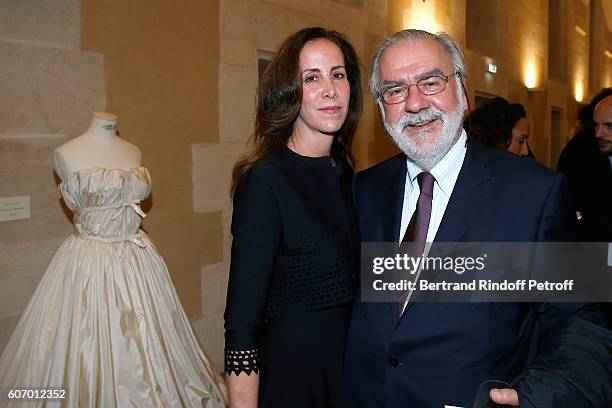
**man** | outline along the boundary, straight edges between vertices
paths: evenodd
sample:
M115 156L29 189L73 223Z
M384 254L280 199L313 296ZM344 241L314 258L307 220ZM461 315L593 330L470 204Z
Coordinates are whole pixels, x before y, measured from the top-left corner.
M566 175L575 200L575 211L579 219L578 224L579 237L582 241L591 242L612 242L612 88L603 88L579 113L579 127L577 132L563 150L558 163L558 171ZM608 328L612 328L612 303L602 304Z
M610 161L612 157L612 96L608 96L598 103L594 112L594 118L596 132L595 135L601 153L607 156L608 160Z
M403 153L357 175L354 193L359 215L362 242L434 241L443 242L524 242L570 240L574 215L567 205L562 177L529 160L505 153L489 150L468 139L460 126L468 104L464 88L465 64L460 50L449 36L432 34L417 30L404 30L384 40L375 54L369 86L377 101L386 130ZM576 357L564 355L565 367L549 366L548 361L555 360L555 340L541 345L542 334L557 328L560 321L579 321L567 318L578 314L591 317L590 313L580 304L440 303L405 302L399 304L362 302L358 299L354 308L347 346L345 365L347 407L472 407L481 382L492 379L513 382L513 388L492 390L490 395L497 403L530 407L582 407L606 397L586 396L580 380L574 381L569 372L581 364ZM565 338L572 328L564 327L556 337ZM585 330L605 330L585 322ZM594 383L597 375L581 378Z
M575 198L575 210L579 218L579 226L580 238L585 241L596 242L612 242L612 97L612 88L605 88L593 98L590 104L581 109L579 116L579 127L578 131L563 150L558 163L558 170L567 176L571 190Z

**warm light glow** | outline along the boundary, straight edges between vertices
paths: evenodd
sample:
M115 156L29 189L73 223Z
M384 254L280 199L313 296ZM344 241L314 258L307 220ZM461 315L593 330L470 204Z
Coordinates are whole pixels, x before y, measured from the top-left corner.
M575 100L578 102L582 102L583 100L584 95L583 94L583 85L581 80L577 80L575 86Z
M612 53L610 51L606 50L605 52L604 50L604 54L607 58L612 59Z
M527 61L524 66L524 83L527 88L535 88L537 84L537 71L535 62L533 57Z
M435 0L421 1L423 0L412 0L410 8L403 11L402 16L403 29L418 29L434 33L438 32L443 30L440 24L435 20Z

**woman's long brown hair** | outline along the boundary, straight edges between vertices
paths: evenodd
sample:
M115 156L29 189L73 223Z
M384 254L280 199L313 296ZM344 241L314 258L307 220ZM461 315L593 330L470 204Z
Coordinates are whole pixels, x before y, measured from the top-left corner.
M301 50L307 42L318 39L326 39L337 45L343 54L345 67L350 87L350 101L346 120L334 137L330 153L336 160L344 161L353 166L354 160L351 150L352 141L362 110L362 99L361 76L358 58L354 48L341 33L319 27L310 27L298 31L285 40L269 63L259 83L257 91L255 129L249 140L250 148L248 153L238 160L233 169L231 192L232 196L240 179L255 163L281 151L286 146L301 108L302 90L299 68L299 58Z

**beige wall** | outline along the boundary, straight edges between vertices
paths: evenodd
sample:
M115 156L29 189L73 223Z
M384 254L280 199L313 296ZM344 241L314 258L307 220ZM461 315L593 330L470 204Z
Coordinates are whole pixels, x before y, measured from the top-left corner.
M414 28L421 29L432 32L443 31L449 34L461 45L465 44L466 29L465 18L466 4L465 0L429 0L425 2L421 0L389 0L388 27L390 33L409 28Z
M590 61L591 63L589 71L590 77L590 95L592 96L598 92L602 87L612 87L612 32L609 32L612 28L607 25L605 13L608 13L610 22L612 22L612 2L608 1L607 4L608 9L604 9L604 4L602 0L591 0L591 8L590 12L591 28L592 35L590 39ZM609 53L607 56L606 51Z

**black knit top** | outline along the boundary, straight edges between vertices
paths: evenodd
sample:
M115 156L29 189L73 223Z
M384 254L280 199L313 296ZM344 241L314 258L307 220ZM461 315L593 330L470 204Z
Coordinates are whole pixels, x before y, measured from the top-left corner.
M236 189L231 230L233 237L230 272L225 317L225 371L234 373L258 371L258 345L267 320L280 316L290 316L309 311L333 308L353 301L357 284L357 255L359 242L355 212L351 192L352 170L347 164L333 162L329 156L313 158L299 155L286 148L283 152L257 164L244 175Z

